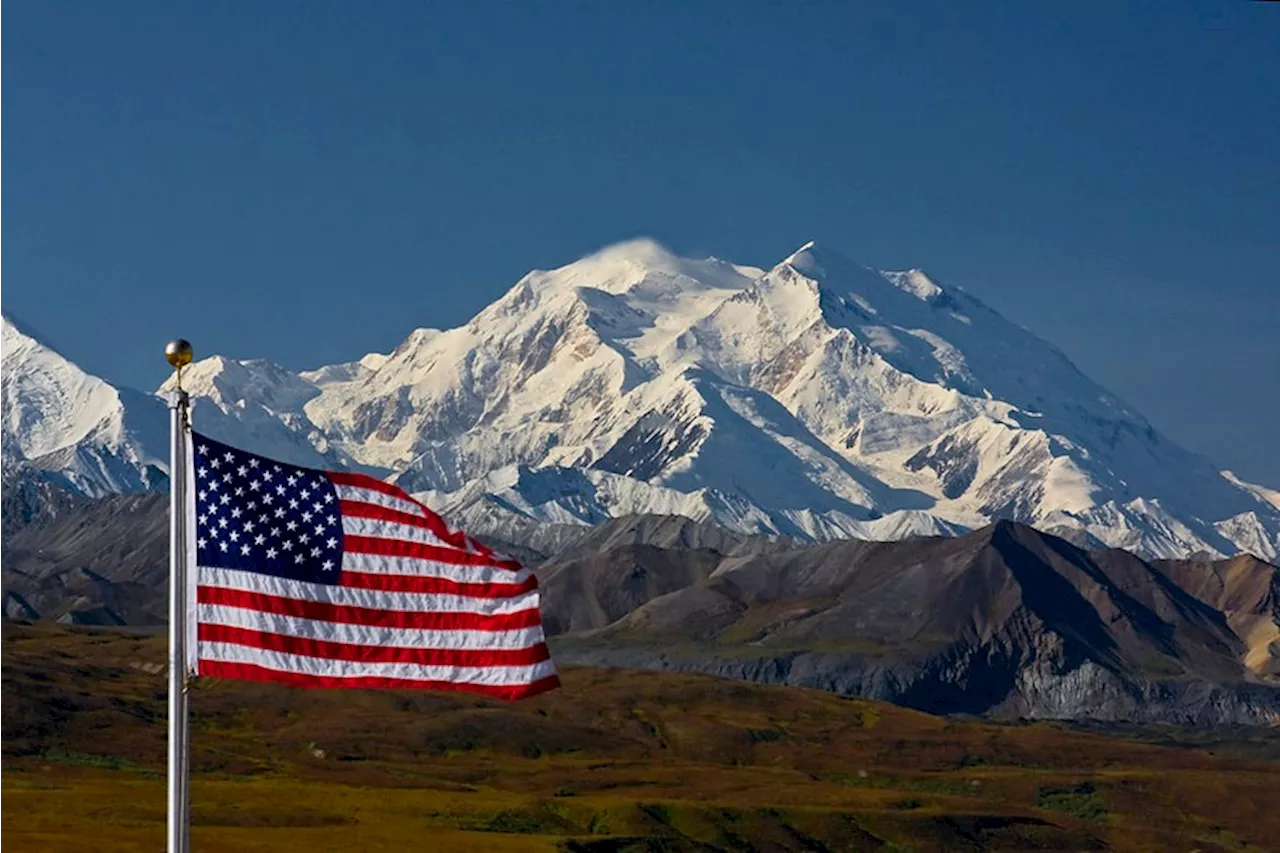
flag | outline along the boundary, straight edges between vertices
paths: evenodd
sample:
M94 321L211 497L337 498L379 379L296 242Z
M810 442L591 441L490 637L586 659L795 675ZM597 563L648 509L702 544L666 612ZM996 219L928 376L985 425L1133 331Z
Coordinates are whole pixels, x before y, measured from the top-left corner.
M470 691L510 700L527 697L559 685L541 627L536 577L517 562L503 557L459 531L451 531L438 515L401 489L370 476L297 467L239 450L192 432L188 489L194 492L194 592L195 656L198 675L331 688L397 688Z

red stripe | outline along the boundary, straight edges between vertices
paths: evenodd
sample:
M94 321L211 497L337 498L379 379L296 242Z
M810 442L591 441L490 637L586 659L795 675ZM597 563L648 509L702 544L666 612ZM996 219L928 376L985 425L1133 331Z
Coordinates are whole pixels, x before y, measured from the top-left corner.
M434 525L421 515L375 504L357 500L344 499L339 501L340 509L344 515L382 520L417 527L433 531Z
M486 583L460 582L434 577L371 573L346 570L341 573L340 586L392 592L405 592L431 594L435 593L494 599L512 597L538 588L537 579L531 574L522 583Z
M428 528L440 539L456 548L466 551L472 550L467 536L459 531L450 531L441 517L420 502L413 498L401 488L364 474L344 472L326 472L330 480L336 484L368 489L410 502L422 510ZM480 546L478 550L488 552L487 548Z
M472 551L494 558L494 552L490 548L459 531L451 531L439 515L398 487L364 474L344 472L324 472L334 484L370 489L406 501L419 508L423 516L428 528L442 540L456 548L466 551Z
M411 557L455 565L485 566L519 572L523 568L517 561L499 560L487 555L456 550L439 546L397 539L388 539L350 534L344 534L343 547L347 553L359 553L383 556Z
M540 625L538 608L531 608L512 613L490 615L461 612L420 612L385 610L298 599L220 587L200 585L197 589L198 603L222 605L316 620L383 627L417 629L503 631Z
M296 687L313 688L331 688L416 689L476 693L504 700L516 700L530 697L561 686L557 675L552 675L531 683L522 685L494 686L369 676L345 678L272 670L252 664L226 662L201 659L199 663L200 676L280 683Z
M218 624L199 624L197 637L204 641L229 643L261 649L318 658L369 663L395 663L467 667L528 666L548 660L549 653L544 643L522 649L503 649L481 650L419 648L348 644L286 635Z
M402 524L428 530L443 541L451 541L437 533L438 525L418 515L400 510L360 501L348 500L340 500L340 509L344 516L359 517ZM503 560L496 558L491 550L471 540L466 540L473 547L469 549L456 545L456 553L484 558L483 564L518 569L522 568L519 563L513 560ZM457 559L446 561L457 563ZM473 558L469 564L477 563Z
M379 492L417 504L418 502L402 489L394 485L365 474L350 472L325 472L329 479L335 484L367 489Z

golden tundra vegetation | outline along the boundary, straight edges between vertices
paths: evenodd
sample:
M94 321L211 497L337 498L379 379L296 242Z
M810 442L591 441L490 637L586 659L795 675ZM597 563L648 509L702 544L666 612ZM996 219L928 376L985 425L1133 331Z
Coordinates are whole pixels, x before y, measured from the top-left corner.
M759 686L701 676L569 668L562 689L515 704L456 694L373 691L313 691L225 681L196 681L192 694L193 848L200 851L730 851L1173 850L1236 851L1275 849L1280 843L1280 734L1261 729L1192 733L1170 728L1101 734L1049 723L1009 724L941 718L889 705L801 689ZM3 640L3 832L6 851L162 850L165 815L165 638L7 623Z

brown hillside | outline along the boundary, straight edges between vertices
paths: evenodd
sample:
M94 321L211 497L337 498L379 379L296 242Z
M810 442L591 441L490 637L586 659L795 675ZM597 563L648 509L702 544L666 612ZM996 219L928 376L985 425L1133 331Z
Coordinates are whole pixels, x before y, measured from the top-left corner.
M1280 834L1280 815L1270 805L1280 765L1261 756L1276 749L1276 734L1254 731L1268 746L1249 760L1197 748L1159 746L1042 724L1019 726L953 721L879 703L844 699L817 691L749 685L700 676L569 669L563 689L517 704L447 694L298 690L248 683L197 681L193 694L194 842L198 850L348 850L356 849L672 851L1091 849L1160 850L1260 850ZM162 846L164 726L163 639L9 624L4 633L3 705L6 850L81 850L151 850Z

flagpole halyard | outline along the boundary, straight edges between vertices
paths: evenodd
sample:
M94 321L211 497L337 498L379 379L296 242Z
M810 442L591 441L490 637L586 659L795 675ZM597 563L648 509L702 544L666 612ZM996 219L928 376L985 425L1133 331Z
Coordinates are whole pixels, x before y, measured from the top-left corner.
M192 346L182 338L167 344L165 351L166 359L177 371L176 389L168 397L171 416L170 490L170 584L168 672L169 676L168 714L167 821L167 853L189 853L190 822L189 817L188 662L188 578L190 570L187 544L189 396L181 387L182 369L192 361Z

